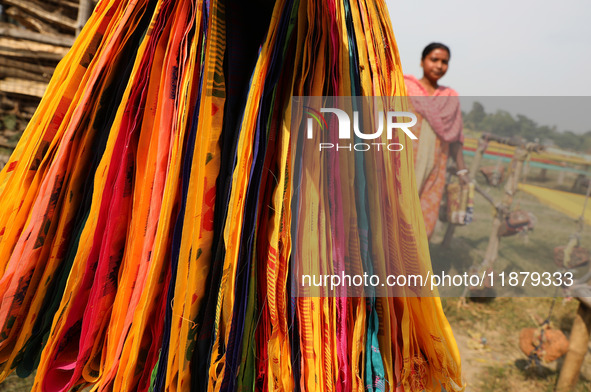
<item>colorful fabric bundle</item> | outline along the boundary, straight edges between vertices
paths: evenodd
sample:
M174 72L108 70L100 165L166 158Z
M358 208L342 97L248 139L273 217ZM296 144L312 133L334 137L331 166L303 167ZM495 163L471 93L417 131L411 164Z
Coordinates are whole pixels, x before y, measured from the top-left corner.
M142 391L319 390L461 390L460 360L453 336L437 297L353 297L344 292L328 297L311 297L295 293L290 264L295 253L332 251L336 268L381 274L429 271L430 260L414 175L412 148L371 160L356 153L341 161L333 154L326 163L311 149L302 152L302 161L294 159L292 125L291 96L405 96L400 63L385 4L379 0L337 0L321 3L305 0L280 0L250 4L236 0L102 0L67 56L61 62L36 113L0 177L0 379L15 371L24 378L36 370L34 391L67 391L92 385L92 390ZM380 214L343 206L363 205L365 199L385 207ZM348 193L337 192L352 177L356 187ZM406 134L398 130L394 139L411 146ZM305 212L316 209L317 221L309 221ZM331 175L326 178L319 169L328 163Z

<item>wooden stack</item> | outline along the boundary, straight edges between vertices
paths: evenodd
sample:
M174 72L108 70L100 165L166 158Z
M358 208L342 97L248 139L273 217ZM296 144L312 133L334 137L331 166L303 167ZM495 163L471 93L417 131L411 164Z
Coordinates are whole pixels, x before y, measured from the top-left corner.
M11 144L11 139L17 138L32 116L58 63L67 52L86 19L79 16L79 0L0 0L0 69L0 147ZM82 7L92 10L95 3L91 0L81 0Z

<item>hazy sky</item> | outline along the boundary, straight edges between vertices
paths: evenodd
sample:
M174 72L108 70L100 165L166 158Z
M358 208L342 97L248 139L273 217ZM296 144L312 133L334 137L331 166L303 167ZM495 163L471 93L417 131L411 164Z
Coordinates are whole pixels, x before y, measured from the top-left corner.
M421 77L422 73L419 63L422 49L430 42L439 41L451 47L452 55L448 72L440 82L457 90L462 96L591 96L591 0L542 1L522 0L469 1L463 0L386 0L402 61L403 71ZM570 124L558 129L590 130L591 126ZM556 122L539 116L536 121L542 123ZM525 108L522 113L529 115Z
M405 72L420 75L420 54L425 45L433 41L440 41L450 46L452 53L449 71L442 81L456 89L461 95L591 95L591 0L565 0L558 2L519 0L472 1L465 0L386 0Z

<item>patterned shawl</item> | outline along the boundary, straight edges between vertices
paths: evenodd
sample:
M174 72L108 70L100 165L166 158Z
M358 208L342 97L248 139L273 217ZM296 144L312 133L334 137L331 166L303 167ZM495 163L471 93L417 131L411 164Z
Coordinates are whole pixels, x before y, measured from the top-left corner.
M427 119L433 130L443 141L450 143L458 141L462 143L464 138L462 132L463 126L459 100L457 92L449 87L439 86L431 96L414 76L408 75L404 77L406 84L408 94L416 111Z

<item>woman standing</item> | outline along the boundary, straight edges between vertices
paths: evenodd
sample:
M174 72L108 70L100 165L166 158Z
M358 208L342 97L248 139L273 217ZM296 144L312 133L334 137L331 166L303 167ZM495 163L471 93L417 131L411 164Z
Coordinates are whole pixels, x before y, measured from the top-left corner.
M462 183L468 182L468 171L465 167L462 153L463 139L463 126L458 94L455 90L438 84L439 80L446 74L448 67L451 53L448 47L440 43L431 43L422 51L421 64L424 76L420 79L410 75L404 76L407 92L418 118L417 125L412 129L417 132L418 142L414 144L415 170L421 205L428 236L430 238L434 230L445 185L446 164L450 155L454 160Z

